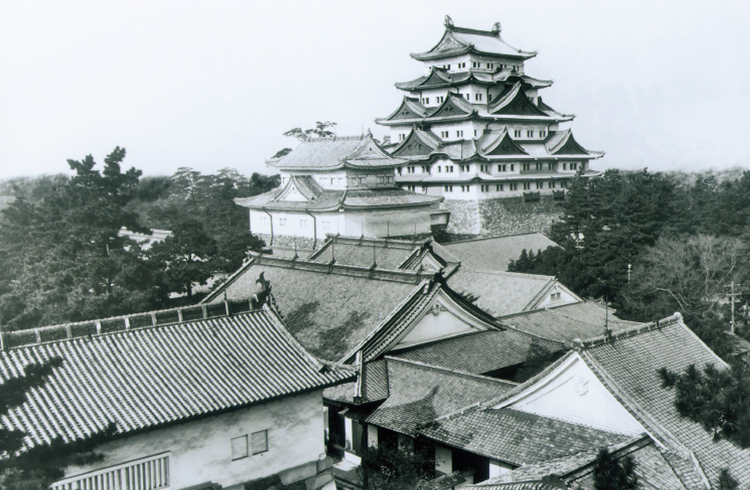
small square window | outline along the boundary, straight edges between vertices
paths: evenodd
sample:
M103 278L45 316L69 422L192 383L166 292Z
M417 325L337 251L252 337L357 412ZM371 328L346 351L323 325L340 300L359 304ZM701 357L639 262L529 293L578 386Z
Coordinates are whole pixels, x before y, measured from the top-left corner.
M236 460L244 458L248 456L248 443L247 434L239 437L233 438L231 440L231 444L232 460Z
M262 430L262 431L251 433L251 440L252 454L254 455L262 453L268 451L268 445L267 430Z

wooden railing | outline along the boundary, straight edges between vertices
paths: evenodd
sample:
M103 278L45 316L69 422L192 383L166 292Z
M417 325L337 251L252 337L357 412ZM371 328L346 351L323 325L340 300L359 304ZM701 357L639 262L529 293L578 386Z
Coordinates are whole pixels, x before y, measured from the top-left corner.
M166 490L170 488L170 453L161 454L82 474L56 482L51 485L50 490Z

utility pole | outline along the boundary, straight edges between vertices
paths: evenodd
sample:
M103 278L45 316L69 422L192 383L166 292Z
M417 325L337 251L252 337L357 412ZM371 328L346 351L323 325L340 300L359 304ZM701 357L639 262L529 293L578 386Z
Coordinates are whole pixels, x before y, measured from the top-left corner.
M735 304L737 297L742 294L742 287L740 284L736 284L732 279L729 286L724 286L729 289L728 295L731 305L731 318L730 330L733 334L735 330Z

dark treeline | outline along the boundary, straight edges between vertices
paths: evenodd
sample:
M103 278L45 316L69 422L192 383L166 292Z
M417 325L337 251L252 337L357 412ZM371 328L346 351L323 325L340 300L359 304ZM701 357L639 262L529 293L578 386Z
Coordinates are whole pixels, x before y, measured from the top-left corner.
M700 337L720 355L726 356L729 348L727 336L722 333L730 328L726 293L733 282L750 286L750 172L743 173L740 177L719 182L715 177L698 175L691 183L673 176L645 171L627 173L609 169L601 178L589 179L575 178L568 190L561 221L552 226L552 239L564 248L550 248L537 254L525 252L509 266L512 271L556 275L561 282L583 297L604 299L615 308L621 318L642 321L649 321L680 312ZM738 310L738 334L744 335L744 318ZM738 306L743 305L748 298L747 294L738 297Z
M249 233L247 211L233 203L233 199L263 193L279 184L278 176L268 177L254 173L249 179L228 168L208 176L184 167L171 177L141 177L141 171L133 168L122 171L125 149L116 148L105 160L101 172L91 156L79 161L67 161L75 175L10 181L3 186L3 194L12 197L0 213L0 320L2 328L11 330L111 316L174 306L186 301L193 302L193 285L204 284L212 275L230 272L239 267L247 251L260 249L264 243ZM151 229L172 230L172 236L144 251L135 241L117 235L122 227L134 232L149 233Z

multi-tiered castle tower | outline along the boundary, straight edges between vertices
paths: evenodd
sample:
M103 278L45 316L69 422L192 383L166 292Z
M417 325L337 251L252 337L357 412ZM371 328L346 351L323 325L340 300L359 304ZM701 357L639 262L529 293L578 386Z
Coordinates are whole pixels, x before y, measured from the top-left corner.
M572 121L575 116L558 112L542 101L539 91L552 85L552 81L536 79L525 74L524 62L537 54L513 48L502 40L499 22L489 31L457 27L446 17L445 32L441 40L429 51L410 54L415 59L424 63L425 75L415 80L395 84L406 93L400 106L390 115L375 122L390 128L390 142L386 147L395 158L407 160L406 164L398 168L396 181L405 189L446 198L441 206L452 213L448 230L461 233L477 233L489 230L519 232L545 227L545 211L551 220L555 213L554 201L564 199L566 186L576 173L588 177L600 174L589 169L590 162L604 154L585 149L575 139L570 129L562 129L561 124ZM543 218L507 228L510 219L518 221L519 213Z

